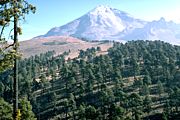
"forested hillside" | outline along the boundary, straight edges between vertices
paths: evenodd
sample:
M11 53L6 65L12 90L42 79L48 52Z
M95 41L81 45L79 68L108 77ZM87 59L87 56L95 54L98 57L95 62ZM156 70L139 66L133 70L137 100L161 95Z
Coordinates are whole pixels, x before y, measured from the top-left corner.
M65 57L72 51L65 52L61 55L55 57L55 52L51 51L44 54L33 56L20 61L19 64L19 94L20 98L26 98L31 103L33 112L38 120L57 120L61 119L86 120L86 119L93 120L132 120L149 119L156 120L160 119L165 120L171 119L172 120L176 120L180 119L180 46L176 46L160 41L140 41L130 41L124 44L114 42L113 47L108 50L108 54L104 55L97 55L101 51L101 47L88 49L85 51L81 49L78 58L65 60ZM13 70L9 69L0 75L0 96L3 100L0 99L0 103L5 100L7 102L7 105L12 103Z

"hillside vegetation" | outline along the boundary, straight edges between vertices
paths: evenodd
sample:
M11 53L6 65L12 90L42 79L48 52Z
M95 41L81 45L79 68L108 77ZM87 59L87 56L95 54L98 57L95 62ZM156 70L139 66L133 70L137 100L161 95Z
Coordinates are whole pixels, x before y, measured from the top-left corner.
M140 41L130 41L124 44L114 42L113 47L109 49L107 54L103 55L99 54L101 51L101 47L93 48L89 48L86 50L80 50L77 58L65 60L65 57L71 53L71 51L65 52L63 54L56 56L54 51L50 51L46 53L30 57L20 61L19 66L19 93L20 98L27 97L38 120L48 120L46 119L55 120L63 119L78 120L139 120L143 119L148 120L148 119L155 120L161 119L166 120L170 119L172 120L176 120L180 119L180 46L176 46L160 41ZM12 70L8 70L0 75L0 96L10 104L12 101Z

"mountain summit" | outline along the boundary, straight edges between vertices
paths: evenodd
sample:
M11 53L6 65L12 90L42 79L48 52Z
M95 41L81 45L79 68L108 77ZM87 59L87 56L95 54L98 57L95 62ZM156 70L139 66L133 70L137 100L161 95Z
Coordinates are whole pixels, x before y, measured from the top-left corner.
M123 40L128 41L126 40L147 39L161 39L166 41L170 39L176 41L177 41L179 35L180 37L180 25L176 24L171 21L172 22L166 22L164 18L159 19L161 20L149 22L143 20L137 19L125 12L108 6L107 6L100 5L95 8L86 14L81 17L66 24L62 26L53 28L44 35L40 37L57 36L61 36L61 35L78 37L79 38L84 38L90 40Z
M119 39L117 38L116 37L117 34L119 38L119 33L124 31L124 32L128 30L132 31L135 28L139 28L143 27L146 22L138 19L135 19L132 17L127 13L107 6L99 5L101 6L97 6L97 7L81 17L65 25L58 27L53 28L46 34L43 36L52 36L65 35L72 36L89 39L90 40L94 40L113 39Z

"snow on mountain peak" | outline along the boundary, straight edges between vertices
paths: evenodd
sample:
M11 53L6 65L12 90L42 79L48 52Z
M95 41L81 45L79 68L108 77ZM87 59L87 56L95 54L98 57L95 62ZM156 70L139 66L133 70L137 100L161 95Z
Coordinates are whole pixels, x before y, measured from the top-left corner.
M100 5L98 6L91 11L90 10L90 14L97 15L103 15L108 13L112 13L112 8L111 8L108 6Z
M64 35L69 35L77 37L85 38L90 39L101 39L99 40L108 39L115 39L119 38L119 34L121 33L126 34L127 31L131 31L135 28L138 28L143 26L144 24L144 22L138 19L135 19L125 12L110 7L105 5L99 5L86 14L79 18L65 25L61 26L57 28L52 29L46 34L43 36Z
M112 8L107 5L100 5L98 6L93 10L100 11L106 11L111 9Z
M147 22L143 20L137 19L125 12L105 5L100 5L81 17L62 26L51 29L47 34L43 35L44 36L57 36L64 35L77 37L81 38L85 38L91 40L130 40L135 39L133 40L140 39L161 39L166 41L166 40L170 39L175 41L176 39L180 39L180 25L176 24L173 22L167 22L163 17L159 20L155 20L151 22Z
M114 32L119 32L125 29L125 26L123 22L120 17L119 18L113 10L114 10L114 9L108 6L100 5L98 6L88 13L89 17L90 15L91 22L92 24L90 25L94 26L98 26L102 28L106 28L113 29L114 27Z

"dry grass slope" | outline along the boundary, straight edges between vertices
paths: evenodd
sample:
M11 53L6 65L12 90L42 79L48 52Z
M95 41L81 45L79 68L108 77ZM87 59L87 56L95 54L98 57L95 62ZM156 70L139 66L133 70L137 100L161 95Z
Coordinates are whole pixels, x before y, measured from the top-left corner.
M79 50L86 50L87 48L96 47L101 47L102 52L98 54L106 54L107 49L111 47L112 47L112 43L93 42L89 42L83 41L79 39L67 36L52 36L54 37L37 38L30 40L21 42L20 45L20 51L22 52L23 56L23 58L27 58L31 56L38 55L41 53L44 53L48 51L53 51L53 49L56 53L56 55L62 54L63 52L68 51L70 50L71 52L69 56L67 57L72 58L74 58L78 56L79 52Z

